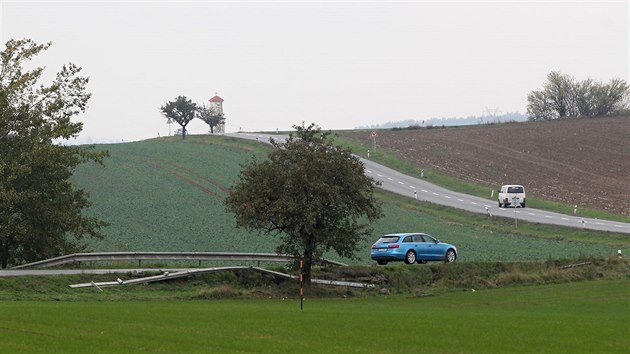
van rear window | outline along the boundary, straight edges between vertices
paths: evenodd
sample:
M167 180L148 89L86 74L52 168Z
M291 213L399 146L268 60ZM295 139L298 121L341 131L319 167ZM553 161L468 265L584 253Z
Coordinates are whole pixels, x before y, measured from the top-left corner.
M508 189L507 193L524 193L523 187L508 187Z

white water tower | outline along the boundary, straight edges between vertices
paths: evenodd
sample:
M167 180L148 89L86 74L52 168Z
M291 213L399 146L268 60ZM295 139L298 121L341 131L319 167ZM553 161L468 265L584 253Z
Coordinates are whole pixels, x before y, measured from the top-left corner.
M223 99L215 93L215 96L210 99L209 98L210 106L216 110L217 114L223 115L223 105L224 99ZM225 133L225 123L219 125L215 128L215 132L218 133Z

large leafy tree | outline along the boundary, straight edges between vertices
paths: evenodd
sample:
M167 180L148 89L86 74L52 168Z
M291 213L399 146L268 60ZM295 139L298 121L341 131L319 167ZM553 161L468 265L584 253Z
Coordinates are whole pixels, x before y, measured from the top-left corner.
M225 122L225 118L223 114L219 112L216 108L212 106L208 106L204 104L205 105L198 106L197 117L209 125L210 129L210 133L213 134L214 132L214 128L224 123Z
M279 236L281 240L276 252L303 257L305 281L310 285L312 264L328 250L335 250L340 256L352 258L371 233L370 222L383 216L380 207L372 194L377 182L364 174L364 165L347 149L334 145L329 132L323 132L315 124L294 126L297 132L282 143L271 140L275 148L263 162L253 160L244 165L238 181L225 201L226 209L235 214L237 225L250 230L258 230L261 234Z
M105 223L82 214L83 209L90 205L87 193L74 187L69 180L75 167L85 161L101 162L108 152L94 152L92 146L64 146L61 141L77 136L82 129L82 123L72 122L71 118L85 111L90 94L86 92L87 78L78 75L82 69L70 63L64 66L49 86L40 83L44 68L36 68L29 71L23 68L24 64L49 47L50 43L38 44L29 39L9 40L0 56L0 267L5 268L10 264L37 260L83 249L81 241L84 236L102 237L99 230Z
M182 128L182 138L185 139L186 133L186 127L195 117L199 106L184 96L178 96L174 101L170 101L161 106L160 109L169 122L174 121L178 123Z

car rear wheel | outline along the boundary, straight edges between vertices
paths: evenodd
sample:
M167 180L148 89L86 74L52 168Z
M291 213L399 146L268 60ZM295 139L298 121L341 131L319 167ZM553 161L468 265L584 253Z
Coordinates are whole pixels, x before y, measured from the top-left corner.
M453 249L449 249L446 253L445 258L445 262L454 262L456 259L456 255L454 250Z
M380 265L385 265L389 262L384 260L383 260L379 260L376 262Z
M406 253L405 258L405 263L410 264L412 264L416 262L416 255L414 251L410 250Z

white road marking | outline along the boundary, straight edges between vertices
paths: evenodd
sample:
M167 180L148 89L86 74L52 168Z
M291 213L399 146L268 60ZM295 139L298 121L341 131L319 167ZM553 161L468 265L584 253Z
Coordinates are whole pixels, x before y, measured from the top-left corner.
M439 196L439 194L434 192L435 193L431 193L434 194L432 195Z
M545 215L545 218L553 218L553 216L547 215Z
M423 189L424 190L420 190L423 192L428 193L428 191Z
M379 174L376 175L379 177L383 177L383 175Z
M465 200L461 199L457 199L458 201L463 202Z
M475 202L471 202L471 204L476 205L477 205L479 204Z
M448 196L444 196L446 197L444 198L451 199L451 197L447 195Z
M399 181L398 183L402 185L403 185L406 183Z
M393 181L393 179L388 177L387 179L391 181Z

